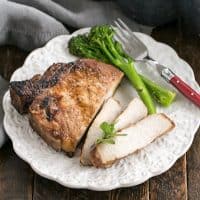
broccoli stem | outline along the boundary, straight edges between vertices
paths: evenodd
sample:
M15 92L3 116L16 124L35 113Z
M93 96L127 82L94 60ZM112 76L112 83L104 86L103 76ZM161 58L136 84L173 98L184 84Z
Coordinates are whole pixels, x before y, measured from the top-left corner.
M163 106L166 107L170 105L174 100L176 96L176 93L173 92L162 87L158 85L154 82L148 79L142 75L140 73L140 76L144 83L154 99Z
M130 81L131 83L135 88L138 94L143 101L146 106L147 106L149 115L150 114L152 114L156 112L156 109L153 101L145 85L140 77L136 71L134 66L134 62L133 61L129 59L130 60L125 59L119 54L110 38L106 37L108 38L106 38L109 45L106 46L103 42L103 44L100 44L105 53L108 57L113 63L116 66L121 70L123 71Z
M151 97L144 83L138 74L133 66L134 66L134 64L133 62L124 67L126 67L127 68L123 70L126 75L130 81L131 83L135 88L138 94L143 101L145 105L146 105L148 109L148 113L151 114L155 113L156 111L156 109Z
M163 106L166 107L170 105L173 101L175 99L176 93L172 92L171 91L164 88L160 86L154 82L150 80L144 76L140 74L141 75L139 75L143 82L147 88L150 94L154 99L155 101L159 103ZM115 47L122 56L126 57L128 61L132 60L130 56L129 56L124 52L120 43L119 42L115 42Z

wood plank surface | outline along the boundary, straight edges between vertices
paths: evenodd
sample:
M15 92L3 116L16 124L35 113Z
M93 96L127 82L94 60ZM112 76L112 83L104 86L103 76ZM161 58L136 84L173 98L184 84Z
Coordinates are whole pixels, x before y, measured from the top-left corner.
M200 129L199 129L196 134L193 144L190 149L187 153L187 168L188 188L188 199L191 200L196 200L200 199L200 148ZM189 37L185 38L185 36L180 43L180 55L192 66L197 81L200 85L200 37L196 37L196 39Z
M174 199L175 200L186 200L187 198L187 189L186 178L187 180L186 173L186 156L184 155L183 157L178 160L172 168L165 173L150 179L150 185L149 190L150 196L150 200L170 200Z
M31 168L14 153L10 140L0 151L0 200L31 200L33 191L32 192L33 179L34 173ZM15 47L8 46L6 47L0 47L0 61L1 65L0 70L1 75L8 80L10 77L13 71L22 65L26 56L27 56L27 52L22 51Z
M36 174L35 173L33 188L33 199L36 200L44 200L44 199L48 200L52 200L56 199L61 200L67 199L66 200L70 199L70 189L64 187L53 181L51 181L47 179L43 178L40 176Z
M165 175L157 177L151 180L150 181L151 185L149 193L153 195L153 199L156 197L160 198L164 196L165 193L165 199L184 199L195 200L200 199L200 183L199 185L200 177L200 142L200 128L196 134L193 144L187 154L187 160L185 163L185 155L181 162L181 160L176 163L175 171L173 172L174 167ZM155 29L153 33L153 37L159 41L165 42L174 48L177 52L180 57L190 64L194 71L196 80L200 85L200 37L196 36L187 35L187 30L179 24L173 28L169 25L164 28L159 28ZM186 178L187 182L182 182L180 181ZM176 170L179 174L177 179L176 172ZM162 183L163 183L165 187L161 187ZM181 31L185 29L186 31Z
M188 187L188 199L191 200L196 200L200 199L200 130L199 130L196 135L192 146L188 152L187 153L187 169Z
M108 200L125 200L123 199L130 200L149 200L149 181L146 181L145 183L138 185L134 187L127 188L123 188L111 191L110 199Z
M0 151L0 200L26 200L24 199L45 200L63 200L105 200L154 200L159 199L163 200L167 199L180 200L188 199L195 200L200 199L200 155L200 131L198 131L192 146L187 154L180 158L172 168L162 175L155 177L144 183L135 187L123 188L106 192L98 192L86 190L69 189L47 179L35 174L26 163L16 156L12 148L11 142L8 142ZM194 70L198 82L200 83L200 38L185 36L182 27L175 24L171 24L168 26L156 28L153 32L153 37L159 41L165 42L174 48L183 59L190 63ZM0 47L0 64L1 62L0 72L4 77L8 79L16 67L17 68L22 65L27 53L14 47L7 46L5 47Z
M9 80L13 72L18 68L22 66L25 59L28 54L28 52L23 51L16 47L10 46L4 46L0 47L0 73L5 79Z
M175 199L179 199L183 200L187 199L187 184L186 159L186 155L185 155L181 158L180 158L170 170L163 174L154 178L150 179L150 183L149 190L150 198L151 200L160 199L164 199L168 200ZM161 42L165 42L166 43L175 49L179 55L180 56L182 45L181 47L182 39L182 35L180 31L180 27L175 24L174 23L174 27L172 30L171 25L165 27L164 29L161 27L156 28L153 32L152 35L155 39Z
M31 200L32 198L32 190L33 176L33 172L29 166L29 165L24 162L18 157L17 157L12 148L12 146L11 142L8 142L0 151L0 200Z
M52 200L56 199L63 200L94 200L144 200L148 200L149 198L148 181L143 184L136 186L137 187L123 188L106 192L100 192L96 191L71 189L64 187L55 182L42 178L41 176L35 175L34 184L33 199L36 200L41 200L45 199Z

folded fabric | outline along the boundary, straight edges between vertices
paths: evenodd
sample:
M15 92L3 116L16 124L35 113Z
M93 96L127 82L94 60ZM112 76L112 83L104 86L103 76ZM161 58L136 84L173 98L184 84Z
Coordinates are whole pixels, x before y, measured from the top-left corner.
M140 25L131 20L122 12L120 8L116 3L108 1L104 1L98 2L87 0L67 0L69 1L61 0L52 1L50 0L14 0L10 1L2 0L0 2L0 45L11 44L20 47L21 49L30 50L40 47L46 43L50 39L58 35L64 34L68 34L67 26L76 28L86 27L104 23L113 23L113 20L119 17L126 21L135 31L145 32L149 33L151 30L151 28Z
M3 145L7 138L4 131L3 126L3 115L4 117L3 111L2 104L0 104L0 148ZM3 96L8 87L8 82L5 80L0 76L0 102L2 102Z
M31 50L45 44L46 41L55 36L61 34L67 34L68 32L63 25L52 17L32 7L27 6L7 1L1 1L0 4L0 45L11 44L19 47L26 50Z

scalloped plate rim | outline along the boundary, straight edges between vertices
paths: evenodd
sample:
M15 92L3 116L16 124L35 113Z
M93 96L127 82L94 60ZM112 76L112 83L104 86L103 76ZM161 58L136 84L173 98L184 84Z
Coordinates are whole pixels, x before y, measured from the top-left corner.
M110 187L106 186L106 188L102 187L100 188L94 187L90 185L85 186L74 184L67 183L59 180L60 179L54 178L53 178L47 174L42 172L35 167L33 163L29 161L29 159L22 156L19 149L17 148L17 144L10 133L8 129L9 129L6 125L6 113L3 121L4 127L13 144L13 146L14 150L19 157L30 165L33 170L38 174L48 179L53 180L66 187L74 188L79 189L88 189L98 191L106 191L114 189L119 188L134 186L140 184L144 182L150 178L161 174L163 173L173 166L176 161L189 149L193 141L195 134L199 128L200 122L196 125L195 129L193 134L191 134L190 141L183 151L178 155L176 159L172 160L170 164L161 170L156 172L151 172L150 176L145 176L144 178L134 182L126 184L119 184L114 186L114 188L111 184ZM50 43L54 40L59 37L65 36L69 36L70 37L77 34L81 31L87 30L90 28L84 28L76 31L70 35L60 35L50 40L42 47L36 49L31 52L26 58L23 65L14 72L11 78L11 81L13 76L16 71L21 70L21 68L26 67L26 62L32 54L41 49L44 48ZM195 83L196 87L200 87L199 86L195 79L194 73L192 69L189 64L178 56L175 50L168 45L164 43L158 42L154 39L148 35L141 33L138 34L144 35L157 43L158 43L171 49L176 56L183 62L187 65L187 70L189 70L192 75L193 82ZM3 106L4 104L5 98L8 93L8 91L7 91L4 96L3 101Z

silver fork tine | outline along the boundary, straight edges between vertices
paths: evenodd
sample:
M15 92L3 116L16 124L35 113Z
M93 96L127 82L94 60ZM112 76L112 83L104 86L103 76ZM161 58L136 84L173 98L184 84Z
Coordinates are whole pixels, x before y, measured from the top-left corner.
M132 33L132 30L119 18L117 18L117 20L124 28L125 29L130 32Z
M119 31L118 35L120 33L124 38L129 39L129 35L128 37L124 30L119 24L118 22L114 21L114 22L117 27Z
M133 39L134 38L138 43L142 44L142 43L135 35L129 27L119 18L117 18L118 22L119 24L120 22L121 27L123 27L130 35L130 37L131 35Z
M115 34L116 38L120 39L118 40L125 44L127 44L127 39L126 39L123 37L117 32Z
M140 50L139 44L138 44L135 42L133 42L132 37L130 42L130 37L128 37L128 39L124 37L120 34L122 32L120 31L119 31L115 33L116 39L122 43L123 47L127 52L128 54L128 52L130 53L131 51L131 56L135 57L137 58L140 54L141 56L142 51L141 53Z
M133 39L129 33L127 35L127 31L126 33L125 29L123 29L121 25L116 21L114 21L114 22L117 27L119 31L118 36L119 34L119 33L127 40L129 40L130 43L130 38L134 40L135 41L134 45L136 45L138 43L135 39L134 37ZM127 41L125 42L127 43Z
M120 34L116 33L115 35L117 40L120 42L121 42L122 45L124 49L128 51L129 52L132 50L130 44L129 45L128 40L123 38Z
M116 21L114 21L115 25L117 26L120 33L120 34L128 40L130 40L131 37L131 42L133 43L133 44L134 46L142 44L140 43L142 42L138 42L138 40L134 37L132 37L132 31L131 33L126 31L126 29L125 29ZM132 39L133 41L135 42L132 42Z
M119 40L120 41L125 45L124 48L128 51L131 56L137 59L140 59L147 56L148 55L148 51L145 45L135 36L134 36L132 31L128 28L128 29L122 25L122 24L117 21L114 21L114 22L118 29L118 31L116 31L116 35Z

